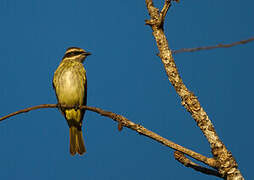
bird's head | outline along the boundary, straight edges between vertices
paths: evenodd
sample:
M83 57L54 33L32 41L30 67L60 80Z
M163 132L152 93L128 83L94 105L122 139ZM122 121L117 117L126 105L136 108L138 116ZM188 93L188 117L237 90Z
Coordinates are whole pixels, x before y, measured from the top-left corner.
M64 61L64 59L68 60L72 60L77 61L82 63L85 59L88 56L92 54L88 52L87 52L84 50L80 48L76 47L71 47L67 49L63 58Z

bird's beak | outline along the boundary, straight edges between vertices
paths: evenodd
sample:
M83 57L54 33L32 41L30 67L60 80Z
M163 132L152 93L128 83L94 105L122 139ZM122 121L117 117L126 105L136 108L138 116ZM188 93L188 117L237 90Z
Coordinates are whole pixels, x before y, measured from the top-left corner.
M84 52L84 55L87 56L91 55L91 53L89 52Z

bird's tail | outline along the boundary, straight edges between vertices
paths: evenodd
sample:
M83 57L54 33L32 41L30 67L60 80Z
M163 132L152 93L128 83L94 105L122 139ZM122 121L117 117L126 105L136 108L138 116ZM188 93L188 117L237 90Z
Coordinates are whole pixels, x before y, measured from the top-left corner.
M86 151L85 144L84 146L84 141L81 129L80 130L76 127L75 126L71 126L70 129L70 151L71 155L75 155L77 153L81 155L85 153Z

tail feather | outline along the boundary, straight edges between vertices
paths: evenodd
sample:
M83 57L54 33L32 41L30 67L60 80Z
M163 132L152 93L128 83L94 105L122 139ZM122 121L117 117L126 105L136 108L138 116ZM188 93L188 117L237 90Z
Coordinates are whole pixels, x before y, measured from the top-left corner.
M78 143L76 144L77 146L77 151L80 155L86 152L86 149L84 143L83 135L81 130L79 130L81 131L77 130L76 139Z
M71 126L70 129L70 152L72 156L76 154L77 153L81 155L85 153L86 152L86 148L85 147L83 138L82 131L77 129L77 127L73 126Z

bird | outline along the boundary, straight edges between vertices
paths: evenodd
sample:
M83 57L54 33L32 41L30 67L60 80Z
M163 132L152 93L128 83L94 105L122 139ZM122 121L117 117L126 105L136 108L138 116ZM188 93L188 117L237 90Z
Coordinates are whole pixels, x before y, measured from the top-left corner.
M57 98L59 109L67 121L69 127L70 139L70 153L73 157L77 152L80 156L86 152L82 131L82 123L85 112L85 109L79 109L78 107L82 105L87 105L87 82L86 71L83 65L83 63L87 56L91 55L91 53L87 52L83 49L76 47L69 47L66 51L58 67L54 73L53 82L53 86ZM65 108L60 106L75 107L73 108Z

